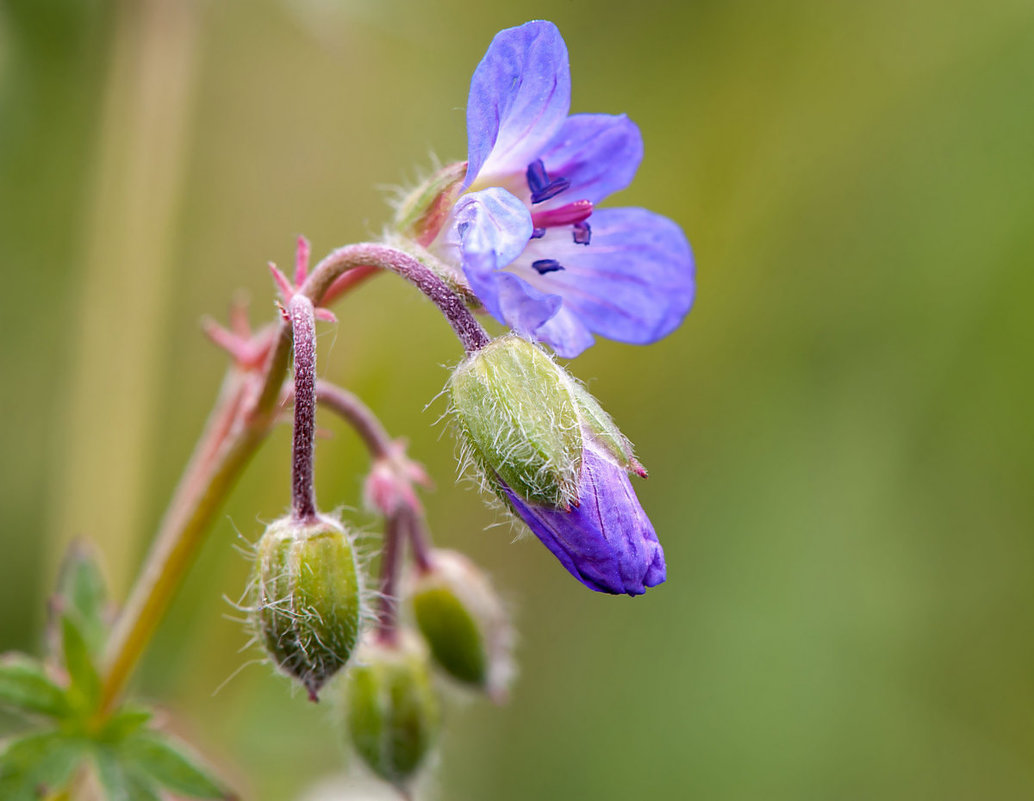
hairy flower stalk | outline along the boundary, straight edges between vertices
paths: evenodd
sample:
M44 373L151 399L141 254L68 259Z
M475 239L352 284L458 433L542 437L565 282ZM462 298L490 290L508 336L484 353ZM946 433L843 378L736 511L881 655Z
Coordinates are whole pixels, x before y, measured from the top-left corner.
M290 516L270 524L257 545L255 571L257 603L253 617L261 643L274 664L287 675L302 682L314 702L326 681L346 664L358 640L361 616L361 581L351 535L338 520L319 515L316 507L313 472L316 395L316 357L315 312L311 299L297 293L290 299L286 312L292 326L294 345L294 419L292 473L292 510ZM304 251L300 248L298 277L304 276Z
M102 709L110 712L197 553L215 517L242 472L272 428L291 353L291 324L282 320L260 369L252 371L233 366L211 422L182 478L162 520L155 541L108 642L102 676ZM414 256L382 244L362 243L339 248L323 259L309 274L297 291L317 304L337 289L353 270L367 276L371 270L392 271L418 288L442 311L468 353L488 343L487 334L457 295Z
M294 416L292 460L292 508L294 519L298 522L312 522L317 518L313 474L316 391L315 317L312 301L303 295L297 295L289 302L288 311L292 324L294 343Z
M364 494L367 506L388 517L404 506L408 509L409 518L405 527L417 564L423 568L429 563L430 538L425 525L422 506L416 494L414 484L430 485L430 480L421 465L407 458L404 440L393 440L374 413L354 394L328 381L318 380L316 386L318 403L333 411L349 423L367 447L373 463L365 483Z

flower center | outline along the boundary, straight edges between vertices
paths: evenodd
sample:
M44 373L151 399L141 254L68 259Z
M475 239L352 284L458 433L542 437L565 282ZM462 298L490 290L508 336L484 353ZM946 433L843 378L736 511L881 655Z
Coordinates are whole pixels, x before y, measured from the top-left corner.
M573 226L573 240L576 244L589 245L591 238L591 229L587 221L593 210L593 202L586 200L579 200L552 209L532 211L533 234L531 238L543 238L547 228ZM570 187L570 182L564 177L550 177L541 159L537 159L527 166L526 177L533 205L552 199ZM554 260L548 260L557 265L549 270L562 269Z

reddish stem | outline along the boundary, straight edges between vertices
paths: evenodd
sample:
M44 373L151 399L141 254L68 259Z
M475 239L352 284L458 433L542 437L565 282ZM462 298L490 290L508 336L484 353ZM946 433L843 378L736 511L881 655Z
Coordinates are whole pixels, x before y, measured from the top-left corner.
M292 474L292 505L294 519L300 522L312 522L317 518L313 472L316 395L315 369L316 365L316 352L314 310L311 300L304 295L296 294L291 300L288 309L292 325L294 348L294 418Z
M401 568L402 542L406 525L406 519L411 513L409 509L402 507L386 519L385 543L381 561L381 570L377 636L382 642L392 643L396 642L398 609L397 586Z
M342 296L366 280L382 272L378 266L366 265L354 268L338 277L324 294L320 302L321 307L329 307Z
M389 457L392 451L393 442L377 417L356 395L328 381L318 380L316 384L316 395L318 402L328 407L348 422L364 442L373 460Z

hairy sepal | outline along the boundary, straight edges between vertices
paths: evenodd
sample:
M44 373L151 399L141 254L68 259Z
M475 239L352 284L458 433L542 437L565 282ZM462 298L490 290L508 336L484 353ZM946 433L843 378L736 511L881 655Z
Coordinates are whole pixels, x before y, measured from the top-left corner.
M360 576L352 536L336 521L324 517L313 523L302 523L286 518L269 525L257 547L255 623L264 648L280 670L303 684L314 701L324 683L346 664L357 644L362 617Z
M452 405L461 429L471 448L476 462L482 466L490 480L497 479L526 500L553 508L567 508L576 501L581 465L583 438L577 405L572 393L573 381L543 350L515 333L492 341L485 347L469 355L456 369L449 383Z

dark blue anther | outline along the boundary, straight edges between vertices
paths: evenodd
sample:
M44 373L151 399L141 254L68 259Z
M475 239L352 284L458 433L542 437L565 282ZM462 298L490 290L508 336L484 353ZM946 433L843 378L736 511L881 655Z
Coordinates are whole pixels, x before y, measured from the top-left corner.
M589 245L591 238L591 229L588 222L582 221L573 225L573 239L574 243L584 245Z
M549 186L549 179L543 163L541 159L537 159L528 165L526 172L527 183L530 189L533 194L540 192Z
M556 260L550 259L533 260L532 266L541 276L551 272L560 271L564 269Z
M458 233L461 238L465 235L471 224L470 222L461 222L457 227Z
M558 195L567 189L570 185L569 180L562 178L557 178L552 180L546 188L539 192L533 192L531 198L533 204L541 203Z
M530 238L535 239L542 238L546 232L546 228L533 228L533 231Z
M531 200L534 205L554 197L567 189L571 185L566 178L550 178L541 159L537 159L528 165L526 172L526 178L531 194Z

